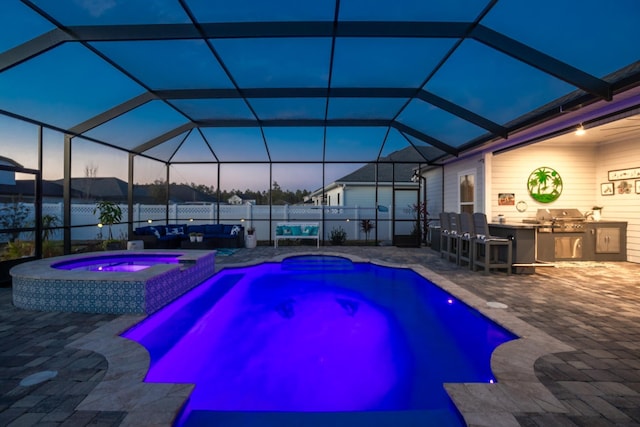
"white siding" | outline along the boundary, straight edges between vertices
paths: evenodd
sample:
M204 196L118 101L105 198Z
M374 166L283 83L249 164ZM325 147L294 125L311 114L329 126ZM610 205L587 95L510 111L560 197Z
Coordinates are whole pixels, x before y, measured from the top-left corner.
M535 217L538 208L577 208L583 213L590 210L596 202L595 192L596 186L595 170L596 154L595 147L576 147L575 145L537 144L497 155L492 158L491 192L487 195L491 209L487 214L493 219L499 214L503 214L509 221L520 221L524 218ZM559 198L551 203L540 203L530 197L527 188L527 182L530 175L535 169L545 166L551 168L558 172L563 182L563 191ZM529 208L524 212L518 212L515 206L498 206L498 193L514 193L516 202L525 201Z
M498 214L502 214L510 221L518 222L525 218L533 218L539 208L576 208L584 213L590 211L593 206L603 206L602 220L627 221L627 261L640 263L640 194L634 193L635 180L627 180L632 187L630 194L619 194L617 187L621 181L613 181L616 188L616 194L612 196L600 196L600 184L608 181L608 171L614 170L640 167L640 145L636 140L631 140L596 146L582 146L574 144L562 144L540 143L488 157L484 163L481 154L454 162L446 165L444 175L444 211L458 211L458 187L457 178L459 172L475 168L478 170L476 194L478 198L476 205L480 211L485 204L487 216L494 222ZM530 197L527 188L527 181L531 172L543 165L554 169L562 176L563 188L562 194L554 203L540 203ZM521 200L527 203L527 211L518 213L516 206L498 206L498 193L514 193L516 202ZM486 162L486 169L491 175L485 180L483 176ZM486 194L486 202L480 199ZM438 190L434 187L434 197ZM438 215L435 211L431 215Z
M583 213L589 211L594 205L603 206L602 219L628 221L627 238L627 260L633 262L640 263L640 195L634 193L633 187L629 194L616 194L612 196L600 196L600 184L608 181L608 171L613 170L640 167L640 145L635 141L631 140L621 143L592 146L579 146L567 144L537 144L496 155L491 160L491 188L487 189L491 210L490 214L492 219L499 214L503 214L510 221L519 221L524 218L534 217L538 208L577 208ZM527 190L527 180L531 172L542 165L555 169L563 179L563 193L555 202L549 204L539 203L530 197ZM498 193L514 193L516 202L524 199L529 208L523 213L518 212L515 206L498 206ZM456 176L449 169L447 175ZM620 181L614 181L617 190ZM634 181L629 179L628 184L634 185Z
M342 205L350 207L360 206L361 207L375 207L375 186L355 186L347 184L345 189L344 200Z
M444 171L444 211L451 212L459 212L458 173L463 171L472 170L476 172L475 195L476 198L475 203L475 211L484 211L484 197L483 190L485 186L484 175L484 161L482 155L478 155L463 159L454 163L446 164Z
M426 177L427 189L427 211L429 214L429 218L434 219L438 218L439 213L443 211L443 199L442 195L443 171L441 167L427 171L424 175Z
M595 168L595 181L594 196L595 204L604 207L602 211L602 219L609 220L619 220L628 222L627 237L627 260L636 263L640 263L640 195L634 192L635 179L626 181L632 186L631 192L627 194L619 194L617 186L623 181L613 181L617 193L612 196L600 196L600 183L608 182L608 171L614 170L640 167L640 145L637 140L629 140L621 143L601 145L596 151Z

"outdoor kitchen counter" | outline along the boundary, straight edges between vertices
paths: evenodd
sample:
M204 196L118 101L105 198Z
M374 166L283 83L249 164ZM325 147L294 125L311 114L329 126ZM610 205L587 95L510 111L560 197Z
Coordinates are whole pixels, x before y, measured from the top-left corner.
M508 222L504 223L489 223L489 230L491 235L508 238L512 239L513 253L513 272L519 274L534 274L536 262L536 229L540 226L537 224L531 224L519 222Z

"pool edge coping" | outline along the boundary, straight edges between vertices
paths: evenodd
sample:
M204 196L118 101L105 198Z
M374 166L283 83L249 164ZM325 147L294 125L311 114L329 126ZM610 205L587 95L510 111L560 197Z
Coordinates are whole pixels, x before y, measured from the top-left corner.
M309 251L296 254L283 254L245 262L226 265L216 272L226 269L243 267L269 262L278 262L294 256L315 255L335 256L348 259L354 262L366 262L387 267L410 269L492 320L520 337L496 348L491 357L491 368L498 382L494 383L445 383L445 388L468 425L484 425L519 426L515 413L569 413L568 409L538 380L534 368L535 361L545 355L576 350L527 323L510 312L508 308L492 308L487 305L487 301L422 265L389 263L384 261L348 254L325 251ZM149 424L160 425L171 425L194 388L194 384L147 383L143 381L149 367L149 353L140 345L119 335L147 316L122 315L68 345L70 347L93 351L104 356L108 363L108 368L104 378L78 406L77 410L112 411L127 411L121 426Z

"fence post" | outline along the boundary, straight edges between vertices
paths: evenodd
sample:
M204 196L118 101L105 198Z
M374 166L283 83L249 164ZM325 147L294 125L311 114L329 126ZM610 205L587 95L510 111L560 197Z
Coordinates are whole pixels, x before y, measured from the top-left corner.
M133 213L132 217L134 222L135 223L131 226L135 228L141 224L139 224L140 220L140 205L141 204L137 203L133 205Z
M360 216L359 211L359 207L360 206L356 205L355 208L354 229L355 227L354 234L356 236L356 240L360 240L360 235L359 220Z
M393 241L393 220L392 207L390 204L388 207L388 214L389 234L389 240Z

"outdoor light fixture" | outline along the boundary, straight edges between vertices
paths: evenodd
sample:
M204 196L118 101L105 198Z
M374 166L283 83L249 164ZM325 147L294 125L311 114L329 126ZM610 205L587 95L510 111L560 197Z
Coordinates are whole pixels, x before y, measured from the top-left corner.
M577 136L581 136L585 134L586 132L582 124L580 124L577 128L575 132L575 133Z
M103 226L103 224L102 223L98 223L97 226L98 228L102 228Z
M148 219L147 221L148 223L152 223L154 221L152 219Z

